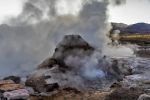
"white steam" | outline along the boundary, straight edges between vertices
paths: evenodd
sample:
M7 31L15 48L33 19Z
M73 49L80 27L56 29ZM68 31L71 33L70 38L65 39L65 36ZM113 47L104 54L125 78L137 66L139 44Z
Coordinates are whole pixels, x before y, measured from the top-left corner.
M1 24L7 20L8 20L8 18L12 17L16 17L21 13L23 9L22 10L23 4L27 1L25 0L0 0L0 24Z
M4 76L13 74L18 75L25 75L30 72L45 58L51 56L57 43L59 43L62 38L67 34L78 34L85 38L89 43L97 47L101 48L103 45L105 40L105 36L104 32L106 31L106 18L107 4L106 0L50 0L28 0L25 4L22 13L16 18L12 18L5 24L0 25L0 68L4 71L0 71L0 75Z
M131 47L126 45L126 46L119 45L117 46L108 46L104 47L104 49L103 54L110 57L114 58L119 57L133 57L134 56L134 52Z
M92 56L87 56L83 57L83 58L79 56L74 56L76 57L72 56L69 56L65 61L65 63L69 66L74 66L75 69L78 70L81 75L82 76L88 79L95 79L100 78L98 79L106 77L105 76L105 74L102 69L103 69L104 66L108 66L105 64L108 63L104 60L103 59L101 55L101 53L95 51L94 54L90 55Z
M58 0L56 3L55 9L56 7L56 13L59 15L70 15L68 14L72 15L77 16L82 8L82 6L83 0L75 0L77 1L71 0Z
M99 53L96 53L94 54L90 57L87 58L89 59L86 59L83 65L82 70L83 76L88 77L86 78L91 79L104 78L105 76L105 74L103 70L102 71L102 67L106 66L107 65L101 62L101 65L100 63L99 65L100 61L98 60L103 59L100 55L100 52L98 56L97 54ZM105 62L104 60L103 62Z

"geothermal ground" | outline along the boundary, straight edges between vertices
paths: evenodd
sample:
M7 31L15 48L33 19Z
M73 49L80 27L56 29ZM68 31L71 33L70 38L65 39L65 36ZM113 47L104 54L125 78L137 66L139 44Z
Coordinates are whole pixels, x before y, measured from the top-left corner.
M150 86L150 68L149 63L150 59L142 57L136 57L110 58L105 57L107 56L102 56L101 52L97 51L86 42L83 38L78 35L68 35L64 37L64 38L56 48L53 56L47 59L39 65L37 70L33 74L29 76L26 82L26 85L31 87L40 94L38 96L34 95L31 96L31 100L36 100L40 99L45 100L149 100Z
M133 56L134 57L129 57L111 58L104 55L99 51L93 47L87 42L79 35L66 35L62 40L56 47L54 54L50 57L45 60L38 66L36 70L27 77L26 81L20 82L21 81L19 77L12 76L5 78L0 83L0 90L5 94L5 98L9 98L21 95L27 98L29 95L29 100L150 100L150 95L149 97L150 91L150 60L149 58ZM1 100L5 100L2 96ZM22 94L18 95L20 91ZM18 91L12 91L16 89Z
M137 57L139 58L119 58L118 61L123 61L128 62L129 65L132 69L132 75L128 75L123 78L123 80L114 82L110 87L105 88L97 90L90 90L86 91L86 90L81 91L83 90L78 91L77 89L73 88L66 88L61 90L53 91L55 92L50 95L52 96L39 96L41 97L33 96L32 95L31 100L37 100L37 98L42 98L42 100L150 100L149 98L150 88L150 68L149 63L150 59L148 58L143 58ZM142 98L146 98L147 99L144 99ZM99 85L101 84L96 84Z

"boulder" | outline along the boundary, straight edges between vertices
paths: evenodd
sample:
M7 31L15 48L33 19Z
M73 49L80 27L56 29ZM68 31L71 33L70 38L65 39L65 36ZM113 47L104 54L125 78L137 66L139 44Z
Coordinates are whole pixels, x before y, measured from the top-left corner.
M26 84L26 86L32 87L35 91L36 92L40 92L38 93L45 92L49 92L53 91L57 89L59 89L59 87L58 83L53 83L49 84L46 82L46 78L48 77L31 77L33 78L28 78L25 84Z
M25 83L26 86L32 87L35 91L40 92L46 92L46 88L44 87L46 83L46 82L43 77L31 77L27 79Z
M2 80L12 80L13 81L17 84L19 84L21 82L21 78L17 76L10 76L6 77Z
M47 68L51 68L58 64L58 61L56 59L52 58L49 58L45 60L40 64L38 65L38 69Z
M58 83L54 83L50 84L46 84L45 86L46 90L46 92L51 92L57 89L59 89L59 87Z
M122 86L120 82L115 82L109 87L112 88L121 88Z

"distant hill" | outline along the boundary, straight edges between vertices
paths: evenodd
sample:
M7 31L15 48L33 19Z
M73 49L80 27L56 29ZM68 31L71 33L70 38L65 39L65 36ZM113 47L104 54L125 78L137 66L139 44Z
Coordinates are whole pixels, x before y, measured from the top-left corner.
M138 23L130 25L122 30L123 33L150 33L150 24L144 23Z

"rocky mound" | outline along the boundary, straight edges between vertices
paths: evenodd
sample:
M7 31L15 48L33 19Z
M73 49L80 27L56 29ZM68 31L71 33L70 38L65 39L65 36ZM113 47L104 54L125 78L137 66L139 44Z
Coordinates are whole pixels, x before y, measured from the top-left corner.
M131 72L129 67L127 65L126 67L122 64L116 60L112 60L102 55L100 51L98 51L83 39L81 36L77 35L66 35L62 41L58 44L52 57L49 58L44 61L39 65L37 70L27 78L26 85L29 86L33 87L35 91L40 92L50 92L56 89L61 88L65 88L70 87L75 88L79 90L95 90L107 87L112 83L117 80L121 80L123 77Z
M49 58L43 61L38 67L39 68L48 68L54 66L52 65L57 65L57 64L61 66L59 67L63 67L66 68L67 66L65 64L65 59L69 56L78 56L82 57L85 56L89 56L93 53L94 49L94 48L87 43L80 35L66 35L62 41L58 44L52 57Z

